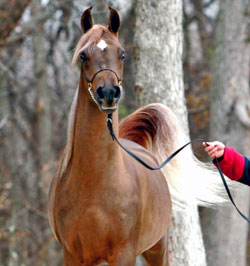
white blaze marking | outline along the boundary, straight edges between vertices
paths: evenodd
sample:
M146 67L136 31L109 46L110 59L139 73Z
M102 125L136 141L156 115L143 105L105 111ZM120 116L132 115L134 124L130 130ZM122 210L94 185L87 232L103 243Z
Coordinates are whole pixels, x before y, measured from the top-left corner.
M97 47L101 49L102 51L107 47L107 43L103 40L101 40L97 45Z

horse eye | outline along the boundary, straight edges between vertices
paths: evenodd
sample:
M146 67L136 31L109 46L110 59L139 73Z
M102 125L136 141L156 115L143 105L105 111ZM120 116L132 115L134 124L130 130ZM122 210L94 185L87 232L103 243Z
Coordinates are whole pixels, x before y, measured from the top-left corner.
M127 55L125 51L123 51L120 56L120 59L123 61L126 59Z
M88 58L85 52L81 52L80 57L80 61L83 62L87 61L88 59Z

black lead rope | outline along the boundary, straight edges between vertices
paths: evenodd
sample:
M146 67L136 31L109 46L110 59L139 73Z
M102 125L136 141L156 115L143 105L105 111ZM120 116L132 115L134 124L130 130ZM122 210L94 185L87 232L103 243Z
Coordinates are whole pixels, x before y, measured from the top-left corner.
M196 139L189 142L184 145L177 150L168 157L162 164L157 167L153 167L144 162L144 161L132 152L122 145L116 137L113 130L112 121L112 113L110 113L109 115L108 113L107 126L108 128L112 139L116 141L120 147L124 150L131 156L145 167L150 170L158 170L162 168L182 150L187 146L195 142L202 142L205 140L201 139ZM215 158L215 161L220 175L223 183L224 185L229 198L234 206L238 212L246 221L250 223L250 218L246 217L238 208L235 203L233 199L230 191L223 174L218 162L217 158Z
M239 210L234 201L228 186L227 184L224 176L221 169L217 158L214 159L220 175L225 188L229 198L234 206L238 212L242 217L243 218L248 222L250 223L250 218L247 217Z
M201 142L204 140L200 139L196 139L191 141L187 143L177 150L166 159L162 164L157 167L153 167L149 165L132 152L122 145L116 137L113 130L112 123L112 114L108 114L107 124L108 128L113 140L114 140L118 143L120 147L126 151L126 152L140 163L145 167L150 170L158 170L162 168L172 159L182 150L187 146L192 143L195 142Z

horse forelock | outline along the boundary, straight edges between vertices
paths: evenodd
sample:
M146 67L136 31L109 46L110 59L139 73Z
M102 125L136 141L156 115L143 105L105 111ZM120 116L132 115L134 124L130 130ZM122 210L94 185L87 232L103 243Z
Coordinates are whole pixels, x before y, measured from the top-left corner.
M73 54L72 65L76 65L78 61L79 55L83 50L87 50L89 54L93 53L93 52L96 47L97 43L102 39L106 41L112 42L115 45L119 47L121 45L120 44L116 36L109 31L105 26L101 25L94 25L90 30L81 37L75 49L74 56Z

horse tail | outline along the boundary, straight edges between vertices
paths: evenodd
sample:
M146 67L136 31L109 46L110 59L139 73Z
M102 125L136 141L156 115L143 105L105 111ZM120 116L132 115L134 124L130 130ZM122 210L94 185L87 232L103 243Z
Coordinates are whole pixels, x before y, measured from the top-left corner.
M201 206L210 206L216 204L225 202L225 193L220 181L220 178L215 168L212 164L206 164L199 161L193 154L191 147L187 147L171 160L166 166L161 169L169 185L173 202L175 207L183 207L189 203L195 203ZM182 131L177 118L169 108L162 104L150 104L139 109L121 121L119 128L119 137L133 141L141 145L152 152L155 156L160 164L175 151L187 142L187 138Z

